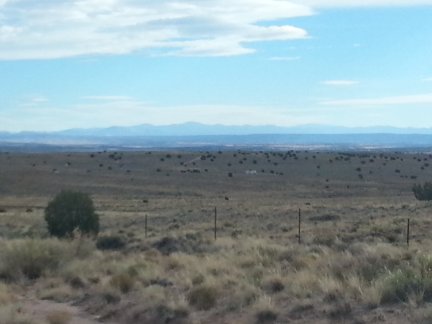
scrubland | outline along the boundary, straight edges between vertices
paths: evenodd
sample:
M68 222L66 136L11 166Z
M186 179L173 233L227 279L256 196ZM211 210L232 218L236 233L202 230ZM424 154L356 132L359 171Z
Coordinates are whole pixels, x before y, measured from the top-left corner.
M432 203L415 201L411 189L414 184L432 180L432 156L426 153L370 152L349 153L304 151L264 152L119 152L34 154L0 153L0 323L187 323L432 323ZM98 238L85 237L77 233L73 239L61 240L49 237L43 216L48 201L62 189L80 190L91 194L100 217L101 231ZM301 239L298 243L298 212L301 208ZM217 239L214 238L214 210L217 206ZM410 245L406 243L407 219L410 219ZM47 308L42 314L34 304L42 301ZM62 304L72 308L59 309Z

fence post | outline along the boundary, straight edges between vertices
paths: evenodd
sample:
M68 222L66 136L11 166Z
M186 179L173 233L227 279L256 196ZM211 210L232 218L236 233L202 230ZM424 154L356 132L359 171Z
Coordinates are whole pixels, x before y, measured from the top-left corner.
M407 222L407 233L406 231L407 236L406 238L407 246L409 246L410 242L410 220L408 217Z
M217 237L217 207L215 207L214 210L214 238L216 241Z
M301 209L299 209L298 214L298 244L301 244Z

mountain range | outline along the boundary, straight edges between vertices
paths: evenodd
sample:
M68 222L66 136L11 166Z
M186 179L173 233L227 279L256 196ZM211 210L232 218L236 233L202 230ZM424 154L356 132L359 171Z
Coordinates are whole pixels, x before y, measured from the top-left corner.
M401 128L385 126L359 127L351 127L320 125L305 125L288 127L269 125L230 125L214 124L210 125L192 122L187 123L166 125L157 125L145 124L133 126L116 126L104 128L90 128L84 129L78 128L52 132L22 132L16 133L0 132L0 137L9 136L13 137L38 136L77 136L81 137L86 136L94 137L105 136L123 137L130 136L193 136L216 135L244 135L267 134L432 134L432 128Z
M292 146L359 147L403 148L408 147L432 147L432 128L400 128L381 126L358 128L318 125L306 125L290 127L267 125L260 126L248 125L236 125L232 126L216 124L210 125L191 122L187 123L161 126L146 124L134 126L80 129L74 129L52 132L22 132L16 133L0 132L0 141L1 145L37 144L65 146L88 145L101 145L144 148L154 148L214 146Z

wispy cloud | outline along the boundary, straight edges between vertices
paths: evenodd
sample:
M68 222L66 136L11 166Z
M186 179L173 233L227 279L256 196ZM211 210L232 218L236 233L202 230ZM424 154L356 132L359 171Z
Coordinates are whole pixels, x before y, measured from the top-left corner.
M422 79L423 82L432 82L432 77L430 77Z
M327 86L344 87L353 86L359 84L359 82L354 80L327 80L320 83Z
M44 96L35 96L30 99L32 103L45 103L49 101L49 99Z
M299 56L280 56L276 57L271 57L270 60L273 61L296 61L301 59L301 57Z
M339 106L378 106L401 105L411 105L432 104L432 94L421 94L419 95L396 96L390 97L386 97L367 99L359 99L337 100L333 100L325 101L321 102L322 105Z
M116 96L88 96L73 104L61 105L49 102L36 108L25 104L11 110L0 110L0 123L3 130L19 131L24 130L40 130L49 131L74 128L108 127L113 125L122 126L129 126L146 123L158 125L173 124L194 121L209 124L216 123L234 125L244 124L257 125L269 124L285 126L303 124L319 123L323 119L302 109L270 106L260 106L220 104L182 105L163 106L149 103L132 97ZM21 116L19 127L14 123L7 123L15 117L17 113Z
M81 99L93 101L101 101L116 102L133 101L134 99L133 97L127 96L115 96L109 95L111 96L104 95L106 96L86 96Z
M24 107L40 107L48 103L49 101L50 100L46 97L42 95L31 95L21 99L20 105Z
M317 8L336 7L382 7L409 6L428 5L432 5L432 0L302 0L301 3L307 5Z
M313 10L309 7L289 1L271 0L218 0L206 1L186 0L182 1L170 0L129 1L125 0L62 0L52 1L0 0L1 11L0 28L0 59L6 60L59 58L83 55L122 54L145 50L164 50L166 54L215 56L248 54L254 51L248 44L256 42L307 38L307 31L293 26L274 22L295 17L313 15Z

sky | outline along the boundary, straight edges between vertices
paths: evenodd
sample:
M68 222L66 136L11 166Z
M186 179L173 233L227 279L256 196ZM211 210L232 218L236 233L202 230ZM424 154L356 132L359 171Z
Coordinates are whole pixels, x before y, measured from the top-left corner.
M194 121L207 124L296 126L314 124L353 127L382 126L432 128L432 0L37 0L0 0L0 131L50 131L68 129L148 124L163 125Z

